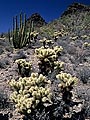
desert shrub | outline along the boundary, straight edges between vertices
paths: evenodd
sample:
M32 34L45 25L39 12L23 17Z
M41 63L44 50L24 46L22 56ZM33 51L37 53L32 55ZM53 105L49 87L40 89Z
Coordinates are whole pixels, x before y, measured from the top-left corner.
M57 64L54 62L57 62L58 56L62 50L63 49L60 45L60 47L57 46L52 49L48 48L47 49L42 47L37 49L35 49L35 52L37 56L39 59L38 66L39 64L40 73L47 75L49 74L47 73L51 73L54 69Z
M37 73L32 73L30 77L19 78L19 80L18 81L12 80L11 79L10 85L13 90L13 94L11 95L11 99L14 103L15 102L16 105L15 106L17 111L25 115L25 114L29 114L33 112L33 110L34 110L38 107L40 108L50 106L48 105L52 104L51 97L52 99L52 92L51 94L50 84L51 84L50 80L47 80L46 77L41 74L40 75Z
M20 73L22 77L26 77L30 76L30 75L32 68L31 62L26 62L25 59L19 59L17 60L16 61L17 65L18 64L19 73Z

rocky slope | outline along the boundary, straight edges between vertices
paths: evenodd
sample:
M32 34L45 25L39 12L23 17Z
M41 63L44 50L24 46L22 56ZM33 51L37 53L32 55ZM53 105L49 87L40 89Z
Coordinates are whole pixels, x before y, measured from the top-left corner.
M31 15L27 20L27 27L29 27L29 24L32 20L35 28L36 26L38 28L44 25L46 25L46 23L44 19L39 15L41 14L35 13Z
M69 6L67 10L62 14L62 16L70 14L75 14L77 12L85 12L85 11L89 12L90 11L90 7L86 5L78 3L73 3L73 4Z
M66 10L69 12L65 12L59 19L53 21L46 25L45 26L46 22L37 14L34 14L30 19L34 20L36 25L38 26L45 25L38 29L39 35L37 40L36 43L32 44L32 48L24 47L26 48L20 49L15 49L11 46L10 45L7 38L3 39L4 40L0 39L0 90L2 95L6 94L8 99L11 91L7 81L12 79L16 79L17 80L20 76L18 72L18 67L16 63L15 62L16 59L22 58L32 62L33 66L33 70L34 72L38 72L38 63L37 65L38 60L34 53L35 49L36 48L42 46L42 44L38 41L44 37L47 37L47 39L52 39L53 43L54 41L54 46L58 45L59 46L61 45L64 49L59 59L65 62L65 72L71 73L71 74L76 76L79 78L79 82L77 86L75 87L74 92L75 90L77 94L79 99L84 101L84 115L83 113L84 119L80 118L77 118L77 117L70 120L77 120L75 119L82 120L90 120L90 12L90 8L84 5L78 4L76 3L72 5ZM12 117L8 119L10 120L19 120L19 115L17 116L14 110L14 106L13 108L10 106L13 106L11 102L10 105L6 108L0 110L2 112L8 112L13 114L8 117ZM53 73L49 76L51 80L52 78L53 84L52 86L55 87L55 91L58 91L56 86L57 84L57 82L54 75L56 73ZM55 42L53 37L52 34L56 31L62 31L62 35L58 37L57 41ZM7 99L6 105L8 101L9 103L10 101L8 100ZM58 110L56 111L60 111L58 106ZM41 22L37 22L40 20L41 20ZM4 97L2 98L5 99Z

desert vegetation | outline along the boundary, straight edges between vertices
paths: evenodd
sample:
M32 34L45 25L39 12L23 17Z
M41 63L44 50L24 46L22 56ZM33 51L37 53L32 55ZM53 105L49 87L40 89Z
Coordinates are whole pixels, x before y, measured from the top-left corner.
M28 22L24 13L24 21L22 12L19 16L19 24L17 17L13 18L13 30L8 30L8 38L6 34L5 40L0 39L0 72L1 78L0 77L1 82L0 85L3 87L0 87L0 110L3 115L0 115L4 118L1 120L5 120L4 119L5 112L7 115L6 120L89 120L90 118L90 59L90 23L89 25L90 12L86 10L81 12L77 11L74 13L70 13L66 12L58 19L46 24L39 28L35 27L34 21ZM72 5L71 8L72 10Z

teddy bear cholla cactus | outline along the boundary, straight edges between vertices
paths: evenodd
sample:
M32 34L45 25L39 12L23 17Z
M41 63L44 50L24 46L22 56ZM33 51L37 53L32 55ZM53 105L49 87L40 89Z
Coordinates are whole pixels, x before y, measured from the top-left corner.
M75 77L68 73L61 72L61 73L56 76L56 78L60 80L60 84L59 85L61 92L63 103L64 104L63 109L63 119L70 119L75 118L73 116L77 117L76 116L78 112L79 115L83 112L82 111L84 105L84 101L83 100L79 100L77 94L72 90L75 85L77 84L78 80L79 79ZM79 116L79 117L77 119L81 117Z
M49 47L53 44L53 41L45 38L45 37L41 40L40 41L43 45L44 48ZM49 46L46 46L47 45Z
M38 62L39 66L39 67L41 71L39 71L43 74L47 74L46 75L54 70L55 65L56 67L55 61L57 61L58 57L58 55L62 50L61 51L62 47L56 47L53 49L48 48L46 49L42 47L40 48L35 50L35 54L36 52L38 59L39 57L39 64Z
M55 64L54 69L61 71L64 69L64 62L60 61L55 61L54 64L54 66Z
M69 103L71 100L72 96L72 92L71 91L76 83L77 83L78 79L78 78L72 76L71 74L62 72L55 77L60 80L60 82L59 86L63 95L62 96L62 97L65 102L65 103Z
M35 43L38 36L39 33L35 31L34 31L30 33L31 40L35 40Z
M61 46L56 46L53 48L56 54L59 55L61 55L59 54L63 51L63 47Z
M46 49L42 47L38 49L35 49L35 53L36 53L38 58L42 60L42 59L47 58L47 57L51 59L51 58L55 59L56 57L55 51L54 50L49 48Z
M18 65L19 72L22 76L23 77L28 77L30 72L31 72L32 68L31 62L28 62L24 59L19 59L15 61Z
M14 91L12 95L11 96L11 100L15 102L16 104L15 106L17 111L23 114L27 114L28 112L28 114L32 112L32 110L34 110L37 106L41 107L42 104L45 108L47 104L48 105L52 104L51 100L52 96L51 90L50 88L50 84L51 84L50 80L47 80L46 77L41 74L40 75L37 73L32 73L30 77L19 78L19 80L18 81L12 80L11 81L9 84L10 84L11 88L13 88Z
M59 37L64 37L62 36L67 35L67 31L66 33L62 28L60 31L55 31L53 34L54 39L56 42Z

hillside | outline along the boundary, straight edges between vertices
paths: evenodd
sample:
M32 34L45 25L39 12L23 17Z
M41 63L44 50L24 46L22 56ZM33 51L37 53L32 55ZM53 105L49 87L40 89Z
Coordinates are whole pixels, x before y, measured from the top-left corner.
M30 22L33 21L35 29L36 28L38 28L42 26L47 24L44 19L39 15L41 14L35 13L31 15L27 20L27 25L28 29L30 26Z
M51 87L53 92L54 102L54 107L49 108L50 110L46 109L46 111L43 109L42 111L38 111L38 107L37 109L30 119L33 120L86 120L90 120L90 7L88 6L77 3L73 3L75 4L70 5L60 18L54 20L47 24L46 23L44 19L38 14L33 14L29 19L28 17L27 24L31 20L35 21L34 25L38 27L37 32L39 33L38 37L35 42L34 40L29 47L27 46L21 49L14 49L9 43L7 38L4 39L0 38L0 103L0 115L1 119L0 120L20 120L21 118L20 114L18 114L15 110L14 104L10 101L9 97L12 92L8 83L11 79L15 79L16 81L19 79L20 75L18 71L18 67L15 61L18 59L24 59L27 61L31 61L32 63L33 68L32 72L37 72L39 73L38 59L35 53L35 49L40 47L44 44L39 41L44 39L42 38L45 37L47 38L45 39L52 40L52 44L50 44L49 48L53 48L56 46L62 46L63 49L58 58L59 61L63 61L64 63L64 72L69 73L73 76L77 77L79 79L78 84L74 87L73 92L75 92L75 98L73 103L70 103L71 111L75 111L72 113L70 113L71 117L67 117L68 115L69 114L65 114L64 118L62 118L62 115L64 107L61 107L65 104L62 101L58 87L59 82L56 78L57 72L59 71L54 70L54 71L50 73L48 72L46 76L51 82ZM5 115L8 116L9 114L9 118L5 117ZM74 108L72 108L72 107L74 103ZM27 118L23 120L29 120ZM53 110L50 112L51 108ZM52 115L53 113L53 117L51 117ZM68 113L67 111L64 112ZM2 114L3 112L4 116ZM78 103L76 102L79 101Z

